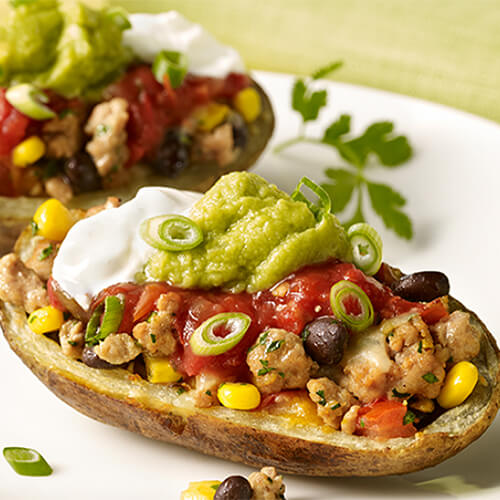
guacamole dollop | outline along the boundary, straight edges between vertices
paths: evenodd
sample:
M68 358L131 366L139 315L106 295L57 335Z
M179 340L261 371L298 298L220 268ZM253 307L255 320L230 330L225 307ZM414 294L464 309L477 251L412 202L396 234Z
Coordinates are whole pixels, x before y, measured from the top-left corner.
M324 261L329 258L350 259L350 247L343 227L332 213L324 214L317 219L305 203L294 200L288 195L256 174L245 172L234 172L221 178L191 209L190 218L198 224L204 234L204 242L196 248L179 252L156 251L145 266L146 279L163 280L184 288L212 288L219 287L236 292L253 292L268 288L292 272L306 265Z
M122 45L122 31L125 25L112 9L95 10L79 3L50 0L37 0L30 2L23 2L11 10L0 34L0 86L7 86L14 83L29 82L45 89L51 89L64 96L71 97L81 96L101 88L115 78L131 60L131 51Z

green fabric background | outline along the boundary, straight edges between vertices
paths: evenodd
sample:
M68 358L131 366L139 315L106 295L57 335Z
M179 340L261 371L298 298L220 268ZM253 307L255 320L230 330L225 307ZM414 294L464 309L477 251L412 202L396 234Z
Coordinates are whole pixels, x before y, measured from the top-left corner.
M174 8L193 20L202 23L221 40L234 46L239 50L250 68L296 73L307 73L331 60L342 59L346 65L334 75L335 79L384 89L435 101L475 113L500 122L500 0L179 0L109 0L112 4L121 5L131 12L137 11L157 12ZM99 0L92 0L88 3L103 3Z

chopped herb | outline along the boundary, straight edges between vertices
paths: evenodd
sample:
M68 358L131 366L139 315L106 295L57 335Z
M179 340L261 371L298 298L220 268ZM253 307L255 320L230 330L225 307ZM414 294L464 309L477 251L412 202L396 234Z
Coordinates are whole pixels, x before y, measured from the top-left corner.
M150 334L150 337L153 344L156 343L156 335L154 334Z
M319 399L318 404L323 405L321 406L326 406L327 401L326 403L325 395L323 390L319 390L315 393L320 397L320 401Z
M454 362L453 357L454 356L450 356L447 361L447 363L452 363Z
M186 393L186 389L184 387L180 387L177 391L177 395L180 395L184 393L185 391Z
M281 340L272 341L268 346L265 352L268 353L278 350L282 345L285 342L282 338Z
M78 345L77 342L70 340L66 341L68 342L68 344L74 347L76 347Z
M66 311L63 312L63 317L64 321L67 321L70 317L70 313Z
M418 353L422 353L422 350L423 344L422 340L420 340L418 346Z
M361 428L364 428L365 427L365 423L363 419L360 419L359 424Z
M63 119L68 116L76 113L75 112L75 111L69 108L63 110L58 114L58 118L61 119Z
M98 124L95 130L95 133L97 137L101 136L109 132L110 131L110 127L108 125L102 124Z
M394 337L394 332L392 331L386 336L389 337Z
M301 334L301 339L302 337L303 342L305 342L310 334L309 328L305 327Z
M38 224L34 221L32 220L30 224L31 224L31 227L32 235L36 235L38 233L39 229L39 228Z
M38 319L36 315L31 315L28 320L29 324L33 323L34 321Z
M259 344L261 345L265 345L266 339L267 341L268 333L267 331L259 336Z
M327 90L316 90L314 82L319 78L323 78L343 65L337 61L316 71L307 79L297 78L292 90L292 108L301 115L302 124L298 135L278 145L275 149L276 154L297 143L310 143L331 146L348 164L339 168L329 168L324 171L330 182L321 185L329 195L332 201L332 210L335 214L343 211L350 205L349 200L356 199L355 214L344 223L346 227L358 222L364 222L363 199L367 195L376 214L381 217L387 228L392 230L402 238L411 239L413 235L412 223L410 219L401 209L406 203L405 197L388 185L374 182L365 176L365 171L373 165L372 159L376 158L383 167L393 168L403 164L409 160L413 153L407 137L394 133L394 124L389 121L376 122L368 126L362 134L357 136L351 134L351 115L342 114L330 124L321 137L312 137L305 132L307 123L317 120L320 112L327 104L328 97Z
M205 394L209 396L212 396L212 392L209 390L207 390L206 392L205 390Z
M220 485L218 484L214 484L210 486L210 487L216 491L218 490Z
M331 410L335 410L339 408L341 406L340 403L338 403L334 405L331 407Z
M285 377L285 376L284 372L280 372L282 371L278 372L278 375L283 378Z
M148 323L150 323L158 313L157 311L153 311L149 316L146 321Z
M426 382L431 383L435 383L439 381L439 379L431 372L429 372L422 376L422 377Z
M403 419L403 425L405 425L410 424L414 422L416 418L416 416L411 410L407 410L407 411Z
M266 475L266 479L272 484L273 483L273 479L271 477L267 476Z
M45 248L43 249L38 258L40 262L46 259L53 253L54 249L52 244L50 244Z
M397 398L406 398L410 396L410 393L401 393L396 390L397 389L392 389L392 395Z
M260 369L257 373L258 377L259 376L265 375L276 369L267 365L269 365L269 361L267 360L259 360L263 368Z

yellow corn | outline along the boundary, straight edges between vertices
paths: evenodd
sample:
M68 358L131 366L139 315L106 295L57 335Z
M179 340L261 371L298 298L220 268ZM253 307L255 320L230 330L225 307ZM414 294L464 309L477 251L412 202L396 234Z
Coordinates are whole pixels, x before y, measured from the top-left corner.
M168 359L149 356L144 356L147 376L149 382L154 383L174 383L181 380L182 376L173 366Z
M220 481L200 481L196 482L190 482L187 489L181 493L181 500L213 500L215 494L218 488L221 483Z
M59 330L64 321L63 313L59 310L52 306L47 306L35 310L28 318L28 325L32 331L38 334L43 334Z
M443 386L437 400L441 407L447 409L455 407L459 405L466 400L473 390L478 380L478 371L475 365L466 361L461 361L452 367L447 375Z
M15 166L22 167L33 164L45 154L46 150L44 142L38 136L32 136L22 142L15 147L12 152L12 161Z
M260 405L261 397L260 393L255 385L247 383L224 383L219 388L217 394L219 400L222 405L228 408L242 410L250 410L255 408Z
M217 126L223 122L227 115L229 111L229 107L226 105L214 102L213 102L199 109L194 113L194 117L197 121L197 126L201 131L208 132L212 130Z
M258 92L253 87L249 87L240 91L235 97L233 103L237 111L239 111L243 117L245 121L249 123L254 121L260 114L262 105L260 96Z
M58 200L53 198L46 201L38 207L32 220L36 223L38 230L38 234L48 239L58 241L62 241L74 222L73 218L68 209Z

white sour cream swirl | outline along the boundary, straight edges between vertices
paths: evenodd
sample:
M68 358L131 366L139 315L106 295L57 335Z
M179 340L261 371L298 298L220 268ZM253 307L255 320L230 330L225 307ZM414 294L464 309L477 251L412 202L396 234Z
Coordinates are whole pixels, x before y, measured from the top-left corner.
M200 25L189 21L176 11L171 11L159 14L133 14L128 17L133 27L124 32L123 43L130 47L143 61L152 62L160 50L178 51L186 55L188 63L188 71L196 75L223 78L231 72L245 72L245 66L240 56L236 50L219 42Z
M147 187L139 190L136 197L119 207L105 210L91 217L81 220L73 226L62 243L54 263L52 275L62 290L75 300L82 308L88 309L92 297L107 287L114 284L133 281L137 272L141 271L154 249L143 241L139 233L139 226L144 219L164 214L175 214L188 215L193 204L203 196L199 193L162 187Z

